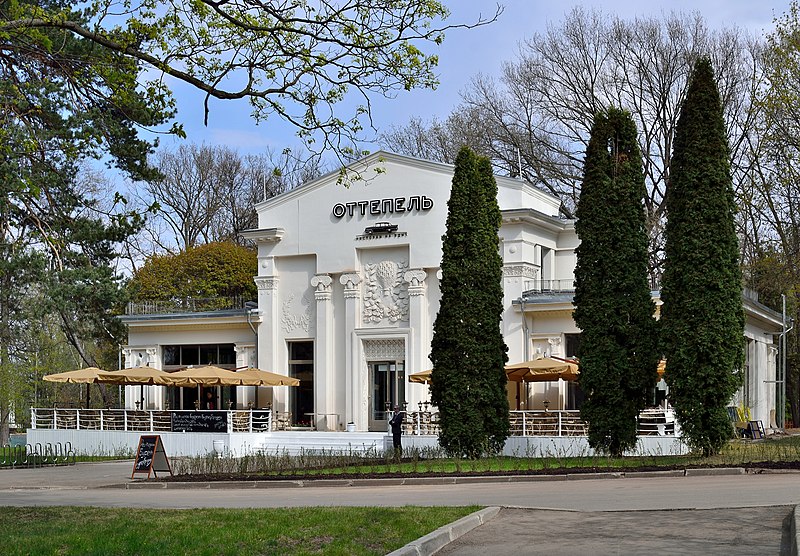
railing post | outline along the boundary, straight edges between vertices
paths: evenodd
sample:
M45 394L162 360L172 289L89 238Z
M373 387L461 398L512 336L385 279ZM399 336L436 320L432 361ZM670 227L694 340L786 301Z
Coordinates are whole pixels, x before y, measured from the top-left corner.
M253 410L249 408L249 430L248 432L252 433L253 431ZM271 431L271 422L272 410L271 412L270 410L268 419L269 429L267 429Z
M123 409L123 418L124 416L123 423L123 429L124 431L128 431L128 420L127 409Z
M558 410L558 436L563 436L562 427L562 411Z
M80 430L80 409L78 408L74 411L76 411L75 416L76 414L76 430Z
M104 430L104 409L101 408L100 411L99 415L100 425L100 429L101 431Z
M227 427L227 431L229 434L233 432L233 411L230 410L226 413L228 413Z
M522 411L522 436L528 436L527 419L527 413L526 411Z
M150 430L151 432L154 431L154 411L150 409L149 414L150 426Z
M53 411L53 429L58 429L57 420L57 410L54 406Z
M37 426L37 413L36 408L31 408L31 428L36 430Z

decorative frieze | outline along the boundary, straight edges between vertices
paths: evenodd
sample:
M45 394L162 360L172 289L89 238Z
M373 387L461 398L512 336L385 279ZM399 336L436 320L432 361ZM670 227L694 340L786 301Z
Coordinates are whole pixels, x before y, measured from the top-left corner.
M301 299L301 303L306 309L301 312L294 311L294 301L296 298L296 294L289 294L284 301L282 305L281 324L285 332L289 333L299 328L308 334L311 320L311 311L309 299L304 295Z
M502 271L503 277L518 277L532 279L538 279L539 273L539 269L529 265L509 265L503 266Z
M409 294L407 285L403 278L408 266L408 261L399 261L385 260L375 264L365 264L364 269L364 297L363 318L366 323L379 323L387 319L390 323L408 320L408 302Z
M387 339L367 339L363 340L364 356L367 361L376 360L405 360L405 341L401 338L389 338Z

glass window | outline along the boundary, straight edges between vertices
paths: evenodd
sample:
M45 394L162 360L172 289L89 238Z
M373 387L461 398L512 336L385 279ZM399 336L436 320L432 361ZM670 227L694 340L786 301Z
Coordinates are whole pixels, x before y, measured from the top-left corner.
M205 365L216 365L219 363L218 356L218 345L204 345L199 347L200 355L200 364Z
M180 346L163 346L163 359L164 365L180 365Z
M199 364L199 351L198 346L181 346L181 365L195 365Z
M218 364L223 365L236 365L236 356L233 344L224 344L219 346L219 357Z
M314 350L314 344L310 341L289 342L289 357L290 361L313 361L314 355L313 348Z

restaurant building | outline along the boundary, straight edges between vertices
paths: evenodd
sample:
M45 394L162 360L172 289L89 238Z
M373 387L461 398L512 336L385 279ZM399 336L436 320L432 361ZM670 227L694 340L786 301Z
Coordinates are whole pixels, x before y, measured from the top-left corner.
M242 234L258 245L257 306L205 313L126 315L130 344L124 348L126 366L149 364L168 370L188 365L212 363L232 368L254 366L296 377L302 382L299 388L239 388L231 401L234 406L272 407L296 427L311 426L319 430L343 430L349 422L359 431L386 431L386 408L405 401L411 409L429 400L428 386L408 381L408 374L430 369L429 355L433 324L440 304L441 255L453 166L378 151L349 167L350 177L359 176L345 185L337 171L257 205L259 228ZM566 357L575 355L580 334L572 319L576 238L574 221L558 217L559 199L523 181L497 176L498 202L502 216L499 247L503 262L503 301L502 330L511 363L527 360L539 354ZM773 335L780 332L781 317L746 295L745 299L747 355L744 386L732 403L749 406L752 417L774 425L776 352ZM509 387L510 406L522 409L573 408L581 402L577 386L560 381L523 388L521 394ZM164 388L152 388L145 396L143 408L179 407L180 401L167 399ZM652 293L658 305L658 290Z
M71 417L80 429L66 434L57 423L65 417L55 410L37 412L28 440L42 443L65 438L86 451L137 445L138 430L165 431L171 454L205 453L214 440L239 453L254 448L283 449L384 446L389 408L397 403L407 408L411 423L404 445L436 445L436 428L420 419L432 419L428 384L411 381L408 376L428 369L433 326L440 304L441 260L453 166L379 151L348 167L347 184L336 171L257 205L258 228L242 233L258 247L257 300L215 311L158 304L131 304L123 319L129 328L129 343L122 348L125 368L146 365L169 371L189 366L210 364L233 370L252 366L300 379L299 387L212 387L215 409L227 411L224 435L192 435L176 431L170 412L197 409L208 394L200 389L156 386L125 386L125 415L102 414L81 425L82 415ZM510 364L544 355L566 358L576 355L580 334L572 318L577 239L573 221L558 217L559 199L521 180L497 176L498 202L502 217L499 246L503 264L503 310L501 326ZM506 454L589 453L583 424L572 421L583 398L575 382L508 383L513 431L505 449ZM748 418L762 421L767 429L775 427L777 336L781 331L781 317L750 294L744 296L746 355L743 386L729 404L750 410ZM674 453L686 447L662 436L674 430L664 425L663 421L639 439L643 453ZM653 385L653 406L662 401L665 385ZM254 423L266 414L270 419L264 426ZM653 298L660 306L659 291L654 287ZM114 418L118 428L106 431Z

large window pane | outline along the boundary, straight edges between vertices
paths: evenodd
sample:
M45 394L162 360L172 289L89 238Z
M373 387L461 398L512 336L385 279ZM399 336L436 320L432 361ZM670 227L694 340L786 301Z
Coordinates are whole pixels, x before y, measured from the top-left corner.
M314 355L313 350L315 345L310 341L289 342L289 357L290 361L313 361Z
M219 346L219 359L218 364L223 365L236 365L236 356L233 344L224 344Z
M218 345L204 345L199 347L200 353L200 364L205 365L215 365L219 364L218 351Z
M180 346L163 346L163 365L180 365Z
M199 351L198 346L181 346L181 365L195 365L199 364Z

